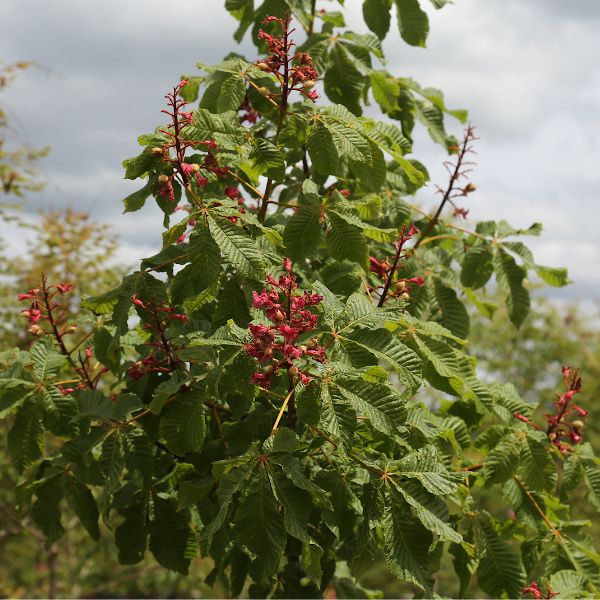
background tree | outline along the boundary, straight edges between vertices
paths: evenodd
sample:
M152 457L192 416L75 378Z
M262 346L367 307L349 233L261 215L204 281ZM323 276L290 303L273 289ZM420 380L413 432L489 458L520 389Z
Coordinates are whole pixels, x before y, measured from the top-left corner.
M4 194L10 194L18 196L22 196L25 191L38 191L43 185L35 165L38 159L48 154L49 148L37 149L28 148L23 142L14 125L10 124L7 108L0 103L0 188ZM0 64L0 95L14 79L18 72L32 66L31 62L18 62L13 64L5 65Z

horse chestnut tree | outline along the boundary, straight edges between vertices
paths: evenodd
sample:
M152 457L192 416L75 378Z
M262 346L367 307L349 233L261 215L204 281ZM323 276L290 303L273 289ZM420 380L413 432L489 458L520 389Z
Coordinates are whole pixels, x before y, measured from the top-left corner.
M255 9L253 0L227 0L225 6L239 22L236 41L250 29L258 55L246 58L232 53L218 66L199 65L202 74L187 75L167 93L163 119L154 132L140 136L141 154L124 162L126 179L143 179L143 188L124 199L126 212L137 211L152 197L164 214L163 250L148 258L115 289L86 300L74 314L70 282L41 279L38 286L18 298L33 341L28 351L15 352L10 368L0 375L0 415L13 421L8 441L11 457L23 477L17 499L52 545L63 533L61 511L73 510L93 539L113 534L121 563L134 565L149 549L161 566L185 574L195 556L209 557L215 564L208 581L220 580L234 597L244 592L253 597L363 597L374 593L361 587L361 565L383 554L392 572L422 597L484 593L492 597L571 597L600 594L599 556L586 536L586 523L571 517L569 499L578 486L586 486L588 501L600 508L600 469L585 435L586 408L574 400L582 385L576 369L563 368L564 389L543 420L509 382L483 383L465 340L469 333L468 303L488 316L494 309L484 294L490 284L502 290L513 326L520 327L529 309L528 277L537 276L554 287L568 283L565 270L539 266L520 237L540 234L540 224L518 230L504 221L463 224L474 183L469 180L476 136L470 125L458 139L444 130L446 116L466 123L466 112L447 109L441 92L385 71L381 41L389 31L392 0L364 0L363 11L368 33L346 31L342 13L316 9L316 1L266 0ZM413 130L418 120L447 154L448 181L439 188L440 200L424 211L411 198L429 180L425 167L412 156ZM424 46L429 22L417 0L394 0L400 34L408 44ZM435 577L443 560L455 568L453 589L442 589ZM385 118L363 117L363 107L372 97ZM437 389L435 406L427 390ZM440 9L446 0L431 0Z

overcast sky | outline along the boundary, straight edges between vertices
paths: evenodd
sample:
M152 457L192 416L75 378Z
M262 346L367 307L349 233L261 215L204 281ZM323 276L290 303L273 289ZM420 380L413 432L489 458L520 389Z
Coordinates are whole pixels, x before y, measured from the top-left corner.
M514 226L525 228L535 221L544 222L544 235L531 243L540 264L568 267L574 284L557 295L600 300L600 60L600 0L457 0L440 11L430 10L431 28L427 49L409 48L393 30L385 43L389 70L396 75L413 77L423 85L441 88L450 107L468 109L479 136L478 165L473 178L479 189L465 204L473 220L506 218ZM42 67L22 74L2 99L21 136L34 146L50 145L53 151L41 164L48 183L44 191L28 198L28 210L69 205L91 213L95 219L111 223L121 236L121 258L131 265L160 247L161 218L151 203L140 212L121 216L121 198L142 186L123 179L122 160L139 152L136 137L160 124L163 95L182 73L194 73L196 61L217 62L232 49L231 35L237 23L224 11L222 0L104 0L95 3L76 0L2 0L0 58L6 62L31 59ZM417 135L414 154L428 166L434 183L445 184L442 150L423 135ZM345 0L348 27L365 30L360 18L361 0ZM15 253L21 250L23 241L4 225L0 232ZM247 38L236 50L253 61L256 52ZM433 184L418 196L424 205L434 205ZM318 7L333 9L334 2L318 0ZM450 125L460 135L459 124Z

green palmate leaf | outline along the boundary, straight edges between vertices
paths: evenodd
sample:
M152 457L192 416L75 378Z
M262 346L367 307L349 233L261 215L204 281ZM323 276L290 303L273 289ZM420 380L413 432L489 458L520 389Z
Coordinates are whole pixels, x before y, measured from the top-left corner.
M120 431L115 431L105 439L102 445L100 460L100 467L105 478L104 486L107 494L111 493L118 487L120 478L124 465L123 446Z
M400 90L398 84L395 79L384 72L374 71L370 73L371 85L375 100L384 112L391 112L396 106Z
M333 102L344 106L355 115L359 115L363 112L360 103L360 99L364 84L364 77L355 65L348 52L341 43L335 42L330 55L330 63L324 78L324 89L329 99Z
M530 303L529 293L523 285L523 280L526 274L525 270L521 267L517 265L513 258L501 249L497 249L494 255L493 260L496 277L499 287L506 296L506 301L509 314L511 320L516 327L520 327L523 322L529 313Z
M143 430L133 430L128 432L124 435L125 457L125 462L127 470L131 473L139 476L146 487L154 474L154 446L149 437Z
M484 545L482 557L477 570L477 580L482 589L492 597L500 598L504 592L511 598L518 597L521 589L525 583L525 573L519 557L509 544L502 540L498 535L492 524L489 520L481 520L479 524Z
M322 232L320 222L320 204L313 203L309 205L301 206L290 218L287 222L284 232L283 237L287 255L294 261L300 262L313 255L321 241L322 237Z
M568 599L573 598L582 598L582 590L586 589L587 578L575 571L567 570L562 570L551 575L549 581L551 589L558 594L560 598Z
M328 212L327 217L329 227L326 232L325 240L332 257L340 260L345 259L359 263L364 268L366 268L367 258L367 246L365 238L359 227L349 224L334 212Z
M193 398L180 395L176 400L165 407L162 412L160 424L160 434L169 449L174 453L182 456L189 452L199 451L203 443L206 429L203 404L198 397Z
M154 501L154 518L150 523L149 528L150 536L149 547L158 562L168 569L182 574L187 575L191 560L196 554L196 544L194 535L189 524L189 514L185 511L177 511L177 504L172 500L165 500L155 496Z
M385 38L389 30L391 17L390 19L391 0L365 0L362 7L363 13L363 17L369 29L381 39Z
M178 393L187 379L186 375L180 371L176 371L168 380L161 383L156 387L150 407L151 411L156 414L160 414L161 411L166 402Z
M464 305L458 298L456 293L453 289L442 284L439 280L435 280L435 297L441 312L441 324L457 336L464 339L468 337L469 327L469 317L466 309Z
M584 458L580 462L588 492L588 499L593 506L600 510L600 467L595 460Z
M554 287L562 287L570 283L568 276L567 268L555 268L536 265L535 270L538 276L546 283Z
M254 160L254 165L260 174L264 175L277 181L282 181L285 176L285 165L284 158L281 151L273 144L268 141L261 138L255 138L256 145L250 157Z
M386 560L393 573L402 580L415 584L423 590L427 596L431 597L433 593L433 581L427 568L429 547L434 537L420 522L412 516L405 502L395 493L389 492L386 497L385 511L383 518L384 548Z
M69 504L93 540L98 540L100 535L99 531L98 522L99 515L96 502L89 488L85 485L73 477L66 479L64 487L65 495Z
M240 134L241 129L237 113L232 110L218 114L213 114L206 109L200 108L193 112L193 124L191 128L191 135L193 138L201 141L213 138L215 134L221 134L221 140L224 136L228 136L233 139L235 136Z
M63 496L64 491L62 478L58 475L54 475L36 489L36 494L37 498L32 507L31 514L34 523L41 529L45 536L46 540L46 546L48 547L61 538L64 533L64 529L61 523L61 513L59 508L59 504Z
M35 383L31 381L14 378L8 378L6 379L0 379L0 418L3 418L9 414L11 414L23 403L26 398L32 394L35 388Z
M113 416L113 403L110 399L100 392L95 390L83 390L76 393L79 401L79 410L80 416L95 419L110 420Z
M241 104L246 94L246 87L244 79L237 75L232 75L224 80L221 84L219 92L220 92L216 103L217 107L217 112L221 113L233 110L237 110Z
M455 140L446 133L444 122L444 111L439 107L430 103L417 100L414 105L415 107L415 114L419 120L424 124L428 131L432 140L446 148L454 144Z
M241 501L235 516L237 538L254 554L258 557L257 567L265 577L276 570L286 542L286 533L283 515L278 510L278 506L269 482L268 476L264 468L260 468L258 474L248 487L248 492Z
M426 358L431 362L437 373L445 377L459 376L459 371L457 358L455 350L445 342L431 338L417 335L413 338L422 354Z
M151 195L155 182L152 178L144 187L137 191L127 196L123 201L125 208L123 212L125 213L130 212L134 212L141 209L144 205L147 198Z
M379 192L382 188L386 179L387 168L384 155L381 149L373 142L369 140L372 159L372 165L364 162L350 160L349 165L351 170L358 179L361 189L370 192ZM367 204L358 204L357 209L361 217L366 220L373 220L378 219L380 211L376 201L371 205L375 210L371 211L375 214L369 214L371 207Z
M145 502L136 502L122 512L125 520L115 529L115 543L117 547L119 563L124 565L135 564L139 562L143 559L147 544L147 537L148 533L146 528L147 518L146 512L147 508Z
M420 7L418 0L395 0L399 28L402 39L410 45L425 47L427 37L429 30L429 23L427 15Z
M411 481L395 486L396 489L408 504L413 507L416 515L426 529L436 534L443 540L458 543L462 542L462 536L447 524L449 514L445 502L438 497L427 492L421 484L415 481Z
M323 118L326 126L332 134L332 137L340 156L344 156L355 161L371 164L372 160L369 141L353 126L349 123L343 112L339 118L339 107L330 107L327 113L323 114Z
M298 488L309 492L314 499L322 506L330 507L330 503L324 495L323 490L304 475L303 468L300 462L294 457L288 454L283 454L279 452L271 455L272 462L278 464L283 468L284 472L293 484Z
M319 173L327 175L332 172L336 171L339 158L338 151L334 142L332 134L328 127L321 121L316 121L310 130L307 141L307 149L314 168Z
M513 476L519 464L519 459L521 451L521 444L522 436L517 432L505 436L489 453L484 462L483 472L486 479L492 483L501 483Z
M407 412L405 402L401 395L385 384L372 383L361 378L344 376L335 378L336 386L341 393L353 406L357 412L366 415L373 427L384 434L393 435L398 431L398 426L405 421Z
M190 237L189 244L189 252L190 258L195 268L197 268L206 284L209 285L216 279L219 273L221 264L221 254L218 245L211 235L208 225L204 220L196 225Z
M413 478L418 480L428 492L437 495L447 495L455 492L460 485L464 482L464 477L457 473L453 473L447 470L445 466L441 463L435 448L431 445L427 445L409 454L400 460L392 463L393 472L404 477Z
M321 390L321 412L319 426L326 433L335 441L340 444L340 450L342 451L350 449L354 432L356 428L356 414L352 407L340 396L336 389L326 385L322 385Z
M44 431L41 419L41 412L39 404L34 398L28 398L19 408L16 414L15 421L7 436L7 441L8 451L15 466L18 471L23 471L41 456L43 445L43 435Z
M550 453L550 449L547 443L547 436L540 432L540 435L534 435L532 431L527 437L526 444L523 445L523 450L521 467L524 482L527 487L536 491L552 491L556 485L557 479L556 467Z
M274 477L274 490L278 501L282 504L284 511L284 523L287 533L308 544L311 540L308 534L308 521L312 507L310 494L304 490L295 487L285 476L282 472L277 472Z
M301 559L301 565L307 577L317 585L320 587L323 573L321 561L324 551L320 546L313 542L304 544Z
M157 156L152 153L149 148L145 148L143 152L139 156L130 158L123 161L123 166L125 169L125 179L136 179L147 173L158 161Z
M50 336L45 336L36 342L32 347L30 351L30 355L33 361L33 370L37 378L41 381L47 380L55 376L66 361L66 358L57 351L53 338Z
M461 282L463 286L474 289L478 289L484 286L489 281L494 269L492 261L492 253L488 246L480 245L469 247L463 260L461 274Z
M352 358L354 351L365 352L392 365L398 374L402 376L408 385L415 388L420 381L421 373L421 361L417 354L397 339L386 329L361 329L349 334L338 337Z
M231 319L238 325L242 327L246 327L251 319L245 295L239 284L233 277L226 281L217 298L217 305L214 316L214 323L221 326Z
M254 279L262 280L264 275L264 266L261 250L254 240L244 233L244 230L224 217L213 215L208 217L208 224L212 237L220 249L222 257L236 269L241 276Z

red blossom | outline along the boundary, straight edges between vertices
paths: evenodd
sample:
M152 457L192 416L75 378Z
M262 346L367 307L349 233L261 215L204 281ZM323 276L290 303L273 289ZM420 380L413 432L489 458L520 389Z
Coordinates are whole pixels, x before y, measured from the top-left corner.
M66 293L72 291L74 287L73 284L69 283L59 283L55 285L56 289L61 293Z
M389 270L391 266L387 260L383 261L379 261L375 256L369 257L370 263L370 271L376 273L380 277L384 277Z
M174 202L175 200L175 195L173 186L170 179L160 185L159 194L163 197L167 198L169 201Z
M232 186L226 186L223 193L231 199L234 200L238 198L240 194L237 188L236 188Z
M68 395L74 392L75 390L75 388L64 388L60 385L57 386L57 387L61 394L64 396Z
M555 414L544 414L546 422L546 434L552 445L562 454L566 454L572 451L572 446L582 443L583 437L584 422L580 419L585 419L589 413L573 401L574 396L581 391L581 379L578 375L578 371L568 367L563 367L562 370L564 383L566 390L563 394L558 394L555 403ZM527 417L518 412L514 414L515 418L538 430L543 429ZM577 418L571 419L576 414Z
M297 361L310 365L309 359L322 363L326 360L325 349L319 345L315 337L305 344L298 341L300 337L316 328L319 316L305 307L319 305L323 296L307 292L299 294L295 291L297 287L296 277L292 273L292 263L287 257L283 261L284 274L277 278L267 276L268 288L260 292L253 291L253 307L263 311L270 324L250 323L248 329L253 338L251 343L245 345L246 352L260 363L261 370L256 372L251 378L254 383L266 388L270 387L273 377L277 376L281 370L286 370L293 381L297 376L302 383L308 383L311 379L305 367L299 368Z
M195 168L192 164L184 162L182 163L181 164L181 168L184 173L188 176L192 175L192 174L196 169L197 171L197 165Z
M175 320L184 323L188 323L189 319L187 315L176 312L171 306L158 304L153 297L144 302L135 294L131 299L134 305L144 311L143 315L144 321L143 328L151 333L152 338L144 344L152 348L151 352L144 358L130 365L127 372L132 379L139 379L148 373L170 372L174 370L179 362L175 353L176 347L174 347L168 335L168 328Z
M558 592L554 592L550 587L551 586L546 586L546 592L544 593L537 583L538 582L533 581L529 585L522 588L521 595L532 594L535 600L549 600L554 597L558 595Z
M311 101L316 102L316 100L320 97L317 91L313 89L307 95L307 96Z
M186 112L180 111L179 114L184 120L187 124L192 124L193 114L192 112Z
M289 37L295 30L290 28L290 18L283 19L269 15L264 21L265 24L276 23L280 30L277 35L273 35L261 29L259 30L258 37L266 42L269 54L266 58L258 61L257 65L261 70L272 73L278 81L281 88L281 108L286 109L288 102L288 97L292 91L296 91L314 102L318 99L319 95L313 88L318 78L318 73L314 66L312 58L307 52L300 51L294 54L293 49L296 45Z
M403 281L410 283L412 283L418 286L421 286L425 284L425 280L424 278L419 276L420 277L415 277L406 279Z

